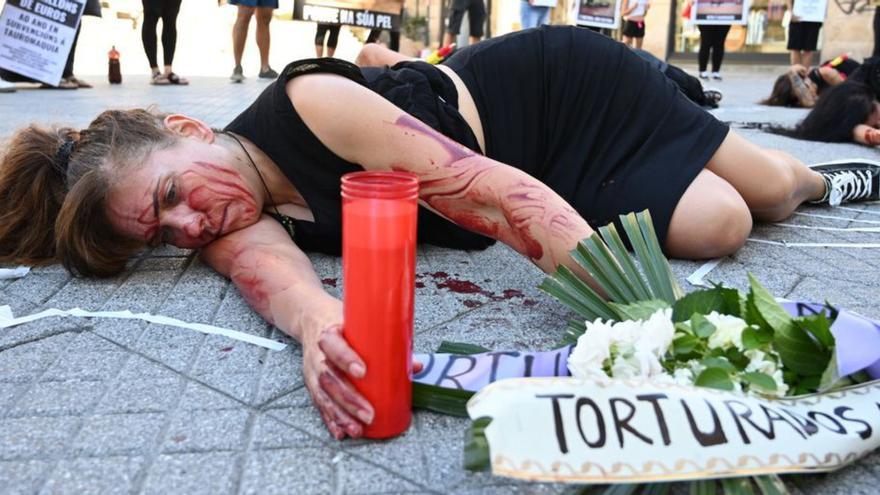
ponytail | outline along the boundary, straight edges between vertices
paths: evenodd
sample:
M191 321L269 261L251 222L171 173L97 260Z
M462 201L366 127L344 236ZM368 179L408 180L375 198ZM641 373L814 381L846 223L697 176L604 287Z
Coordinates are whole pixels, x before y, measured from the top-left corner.
M66 167L60 161L58 154L59 148L67 142L76 140L79 132L67 127L56 127L45 129L32 125L16 133L8 145L0 166L0 263L20 263L35 265L51 263L56 260L55 223L66 193Z

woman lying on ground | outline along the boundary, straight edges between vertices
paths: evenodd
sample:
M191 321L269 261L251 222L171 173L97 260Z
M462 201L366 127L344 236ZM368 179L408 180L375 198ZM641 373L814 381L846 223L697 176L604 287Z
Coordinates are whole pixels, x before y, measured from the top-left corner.
M0 262L61 263L78 275L109 276L122 271L128 258L145 247L166 243L185 248L200 248L204 261L234 282L256 312L303 345L305 383L333 437L358 436L373 417L372 407L349 384L370 371L342 338L342 303L325 292L304 250L339 253L341 242L340 175L357 170L404 170L420 178L419 240L453 248L480 249L499 239L549 273L560 263L577 269L567 253L580 241L621 213L650 209L667 254L681 258L710 258L733 253L745 242L754 221L780 221L805 201L877 199L877 164L856 161L812 170L791 156L752 145L685 98L672 83L623 45L586 29L547 27L514 33L458 51L444 67L408 61L391 68L363 68L335 59L314 59L291 63L248 109L220 132L186 115L158 115L143 110L105 111L86 129L28 127L13 137L0 169Z
M811 108L827 90L844 82L863 65L845 55L841 55L816 67L809 69L801 65L793 65L783 74L779 76L775 82L770 96L761 103L766 105Z
M806 117L793 129L777 129L775 132L799 139L827 142L849 142L872 146L880 146L880 104L873 89L867 85L856 81L847 81L829 90L816 104Z

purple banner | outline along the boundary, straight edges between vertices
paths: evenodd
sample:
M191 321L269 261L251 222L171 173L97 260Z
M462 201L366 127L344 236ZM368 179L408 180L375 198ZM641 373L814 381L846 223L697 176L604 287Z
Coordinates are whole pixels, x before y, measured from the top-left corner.
M476 391L495 381L508 378L570 376L566 362L573 346L566 346L555 350L539 352L515 351L495 351L466 355L440 353L432 354L416 354L413 359L424 364L423 370L412 377L415 382L448 388ZM865 369L873 379L880 378L880 324L876 321L846 310L836 309L837 315L831 327L834 337L839 376L845 376ZM821 304L787 301L779 301L783 308L793 316L803 316L822 312L831 317L835 310Z

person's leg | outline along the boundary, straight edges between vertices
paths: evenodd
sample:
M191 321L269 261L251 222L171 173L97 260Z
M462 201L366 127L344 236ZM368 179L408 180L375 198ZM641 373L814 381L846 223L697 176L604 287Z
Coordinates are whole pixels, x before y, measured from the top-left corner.
M272 18L273 8L269 7L257 7L256 10L256 39L260 54L261 66L260 72L265 72L269 70L270 31L270 23Z
M484 34L484 27L486 16L486 11L484 3L484 0L471 0L471 3L468 9L469 25L469 43L473 45L479 42L482 38Z
M255 8L238 5L237 10L237 17L232 31L234 60L236 68L240 68L244 51L249 24L254 12Z
M806 67L811 67L814 53L814 51L803 50L801 54L801 64Z
M520 11L521 29L527 29L535 26L533 24L533 15L532 7L527 0L520 0Z
M549 24L551 7L537 7L539 13L537 20L536 26L540 26Z
M670 65L665 68L664 74L667 78L675 83L679 89L688 99L701 106L713 106L706 101L706 96L701 82L696 78L688 74L678 67Z
M637 38L632 38L634 39L635 47L639 49L641 49L643 45L644 37L635 37Z
M801 61L800 52L799 50L789 50L790 58L790 65L801 65Z
M331 25L329 29L329 35L327 43L327 52L329 57L333 57L335 53L336 48L338 44L338 40L341 28L341 25Z
M75 56L78 40L80 34L81 28L81 22L76 30L74 38L72 43L70 49L65 66L62 73L62 79L73 77L73 73Z
M443 46L448 46L454 43L456 38L460 32L461 23L463 19L464 11L459 9L451 8L448 19L447 28L444 37Z
M176 48L177 34L176 23L181 3L181 0L164 0L164 10L162 14L162 33L163 61L166 76L172 73L172 66Z
M142 0L143 11L144 15L141 34L142 42L152 73L155 74L159 72L159 68L157 58L157 38L156 33L157 25L160 15L158 7L161 0Z
M705 77L709 59L710 47L712 42L711 38L712 34L711 26L697 25L700 32L700 43L698 55L698 64L700 75L701 77Z
M752 225L752 218L746 203L734 187L722 178L705 168L697 176L683 194L673 212L670 222L664 246L666 252L670 257L688 259L707 259L729 255L742 247L751 231Z
M393 52L398 52L400 47L400 31L390 31L390 42L389 47Z
M325 37L330 25L318 23L316 26L316 33L314 41L315 47L316 57L323 57L324 47L324 43Z
M873 57L880 57L880 5L878 5L875 10L873 24L874 38L874 42Z
M628 36L624 35L622 37L622 43L628 46L632 46L632 40L635 39Z
M731 184L742 197L755 218L760 221L779 221L788 217L798 206L806 201L818 201L824 196L826 188L823 177L789 154L780 151L761 148L731 131L705 167Z
M725 45L726 39L731 27L729 24L724 26L718 26L718 31L712 55L712 72L716 74L720 72L721 67L725 53Z

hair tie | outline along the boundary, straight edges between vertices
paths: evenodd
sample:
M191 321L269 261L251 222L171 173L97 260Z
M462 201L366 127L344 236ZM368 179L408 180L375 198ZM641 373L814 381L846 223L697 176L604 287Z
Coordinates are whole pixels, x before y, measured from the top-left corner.
M56 153L55 162L57 168L61 175L66 178L70 157L76 145L76 140L68 137L59 147Z

